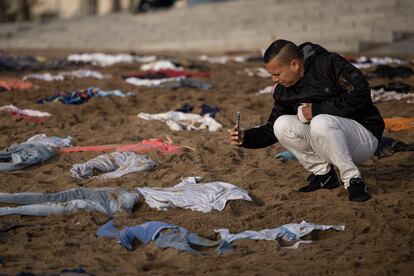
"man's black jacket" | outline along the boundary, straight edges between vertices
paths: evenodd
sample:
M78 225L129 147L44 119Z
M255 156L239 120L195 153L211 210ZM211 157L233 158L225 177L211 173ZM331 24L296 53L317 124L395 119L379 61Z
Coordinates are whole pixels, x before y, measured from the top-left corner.
M273 125L277 118L282 115L296 115L298 106L302 103L312 103L312 115L314 117L320 114L327 114L352 119L358 122L371 132L379 141L381 137L384 129L384 122L378 110L373 104L370 93L370 88L366 79L360 71L344 58L337 54L328 52L327 50L318 45L307 42L299 46L303 54L305 70L304 77L292 87L284 87L278 83L273 94L274 102L274 106L268 120L267 124L259 127L246 130L244 141L241 147L250 148L261 148L269 146L277 142L277 139L274 134Z

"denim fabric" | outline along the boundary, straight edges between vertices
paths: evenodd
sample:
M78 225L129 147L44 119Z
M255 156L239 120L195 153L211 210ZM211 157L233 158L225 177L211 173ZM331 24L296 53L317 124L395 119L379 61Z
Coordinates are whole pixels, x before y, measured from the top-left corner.
M76 188L66 191L52 194L30 193L20 193L14 194L0 193L0 202L4 203L21 204L26 206L10 207L4 207L0 208L0 216L16 214L34 216L46 216L52 214L58 214L74 212L78 210L91 211L98 211L112 217L116 212L124 210L128 212L132 212L133 207L139 199L139 193L136 191L129 192L119 188Z
M82 164L74 164L71 170L72 177L79 180L90 178L94 176L94 169L105 173L96 177L100 179L115 178L120 177L126 174L134 172L140 172L153 170L157 164L147 156L132 152L114 152L112 153L100 155Z
M231 245L224 241L213 241L200 237L196 234L190 232L186 229L172 224L156 221L146 222L142 224L130 227L126 227L121 230L117 230L115 225L112 220L111 220L98 229L96 235L100 237L118 238L117 242L127 249L132 251L133 247L133 242L136 238L143 244L147 244L151 241L154 241L158 248L172 248L193 253L200 253L190 246L194 245L202 247L217 247L217 250L221 253L225 253L232 249Z
M220 233L221 239L225 241L230 244L235 241L243 239L256 240L279 240L291 242L294 242L294 244L288 248L296 249L300 243L310 243L313 241L307 241L301 240L302 237L307 235L315 230L326 231L326 230L345 231L345 225L321 225L309 223L302 221L301 223L287 224L281 226L276 228L270 229L264 229L260 231L253 231L249 230L236 234L231 234L228 229L216 229L215 232Z
M14 144L8 148L0 151L0 171L4 172L9 171L19 170L38 163L43 162L55 156L55 153L48 147L44 145L37 143L23 143L21 144Z

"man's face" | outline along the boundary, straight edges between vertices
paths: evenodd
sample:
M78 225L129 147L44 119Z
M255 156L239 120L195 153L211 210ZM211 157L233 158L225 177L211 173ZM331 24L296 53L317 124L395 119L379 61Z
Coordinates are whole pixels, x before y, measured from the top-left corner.
M285 87L289 87L295 84L300 80L301 76L301 66L299 60L295 59L288 63L284 63L280 62L277 58L274 58L264 65L269 74L271 75L273 82L278 83Z

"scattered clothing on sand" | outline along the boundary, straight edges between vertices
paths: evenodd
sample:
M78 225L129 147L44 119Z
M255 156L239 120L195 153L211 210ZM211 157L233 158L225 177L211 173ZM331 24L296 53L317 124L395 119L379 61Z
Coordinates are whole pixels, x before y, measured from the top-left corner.
M27 81L23 81L19 79L0 79L0 92L7 91L26 90L31 89L36 87L31 82Z
M146 203L152 208L155 208L159 210L167 210L168 208L177 207L206 213L213 210L223 211L228 200L245 200L250 201L252 200L247 191L244 190L232 184L223 182L215 182L201 183L202 177L189 177L182 179L182 181L173 187L167 188L154 188L150 187L138 188L137 189L144 198Z
M168 111L170 112L156 114L140 113L137 116L142 119L147 120L156 120L164 122L168 125L170 129L174 131L189 130L198 130L207 128L211 131L216 131L223 126L213 118L208 115L202 116L198 114L178 112L179 111Z
M118 54L114 55L99 53L92 53L90 54L86 53L83 54L72 54L67 57L67 60L71 62L83 64L90 64L98 66L106 67L107 66L111 66L117 63L129 63L138 62L143 63L156 61L157 57L155 56L141 56L126 54Z
M186 77L184 78L199 77L207 78L210 76L208 72L190 71L179 70L169 69L162 69L158 70L152 70L133 72L128 73L123 76L125 78L130 78L132 77L142 79L162 79L173 78Z
M41 135L36 135L27 140L26 142L18 144L13 144L9 147L5 149L0 151L0 171L3 172L18 170L23 169L32 165L46 161L50 159L55 156L54 149L61 147L70 146L71 140L71 136L64 139L55 136L49 137L44 134L39 134Z
M74 152L93 151L97 152L112 151L123 152L127 151L139 153L147 153L151 151L155 151L159 155L177 154L181 152L183 148L182 146L160 139L151 139L145 140L139 143L119 145L108 145L90 146L86 146L63 148L59 150L62 152Z
M71 173L72 177L78 180L88 179L94 177L94 171L97 170L105 173L95 177L99 179L117 178L130 173L137 172L152 171L157 164L147 156L132 152L114 152L112 153L100 155L82 164L76 164L72 166Z
M47 112L43 112L35 110L29 109L20 109L13 105L3 105L5 106L0 106L0 112L3 111L9 112L12 116L14 116L29 120L38 122L42 122L48 119L46 118L51 116L51 114Z
M373 103L376 103L395 100L396 101L407 100L407 103L410 103L414 97L414 92L412 93L404 93L393 91L387 91L382 88L378 90L372 89L371 90L371 96Z
M414 130L414 118L407 118L399 117L396 117L392 118L384 118L385 128L391 131L395 132L407 130Z
M258 91L257 94L273 94L276 87L276 85L270 85L272 86L268 86Z
M97 211L112 217L115 213L123 211L131 213L134 206L139 201L140 195L136 190L128 191L121 188L76 188L65 191L51 194L33 193L17 193L13 194L5 193L0 193L0 203L19 204L24 206L12 207L0 207L0 216L10 215L45 216L56 214L72 213L79 210L83 210L88 212Z
M390 156L397 152L414 151L414 143L412 144L407 144L401 141L396 140L390 137L382 137L375 153L375 157L382 158Z
M276 228L270 229L266 229L259 231L252 231L248 230L237 234L231 234L228 229L216 229L215 231L221 235L221 239L231 244L235 241L244 239L255 240L277 240L282 242L281 247L297 249L300 243L312 243L312 240L301 240L302 237L307 235L316 230L327 231L325 230L345 231L345 225L321 225L309 223L303 221L299 224L286 224ZM284 242L293 243L292 245L288 246L284 246Z
M55 75L49 74L51 73L34 74L30 74L23 77L23 80L32 79L42 80L47 81L62 81L66 79L83 78L88 78L103 79L111 77L109 75L105 75L97 71L90 70L86 69L81 69L79 70L67 72L61 72Z
M256 67L258 68L245 68L244 70L247 74L247 75L251 77L256 76L264 78L269 78L271 75L267 72L265 68L261 67Z
M206 91L211 90L213 86L210 83L191 78L179 77L174 78L156 79L143 79L132 77L125 79L125 82L136 86L151 87L162 88L166 88L174 90L182 88L193 88Z
M399 100L414 98L414 91L412 86L403 82L397 81L399 82L391 82L385 85L381 85L373 86L371 90L371 96L374 103L388 101L392 100L396 100L401 101Z
M148 187L133 189L129 191L125 189L108 187L100 188L76 188L61 192L49 194L35 193L18 193L14 194L4 193L0 193L0 203L15 204L19 204L24 206L12 207L0 207L0 216L10 215L47 216L53 214L59 214L70 213L82 210L90 212L97 211L112 217L116 213L122 211L132 212L133 208L140 198L144 197L145 201L151 208L155 208L159 210L165 210L172 207L187 208L195 211L208 212L214 209L220 211L224 209L227 201L232 200L252 200L247 192L231 184L222 182L197 183L200 178L190 177L173 187L169 188L148 188Z
M53 69L61 69L71 64L69 61L63 60L49 60L43 57L27 56L19 56L13 57L0 53L0 71L21 71L28 70L33 71Z
M396 67L394 67L387 65L380 65L372 72L367 74L367 77L372 78L385 78L392 79L398 77L403 78L407 78L413 75L414 74L414 70L412 68L405 66L401 65Z
M59 92L52 96L43 99L37 100L37 104L44 104L48 102L60 102L64 104L72 104L77 105L82 104L86 102L91 98L96 96L99 97L115 96L122 97L133 95L131 92L125 93L119 90L110 90L108 91L102 90L98 87L90 87L84 90L72 91L65 91Z
M159 248L173 248L192 253L198 253L200 252L192 247L196 248L205 247L205 248L216 247L219 252L225 242L219 241L214 241L203 238L194 233L189 232L186 228L181 227L171 224L158 221L151 221L138 225L123 228L122 230L118 230L112 220L98 228L96 235L100 237L116 238L118 243L119 244L128 250L132 250L135 238L145 245L152 241L155 241L155 245Z
M350 60L355 67L359 69L364 69L379 65L394 64L405 64L408 62L406 61L398 58L386 57L370 57L362 56L354 60Z

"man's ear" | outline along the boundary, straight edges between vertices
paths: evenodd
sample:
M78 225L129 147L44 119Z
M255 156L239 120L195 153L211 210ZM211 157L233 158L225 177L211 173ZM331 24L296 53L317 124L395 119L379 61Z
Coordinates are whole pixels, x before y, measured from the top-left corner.
M298 59L293 59L290 64L290 66L291 70L295 71L299 71L300 67L300 65Z

